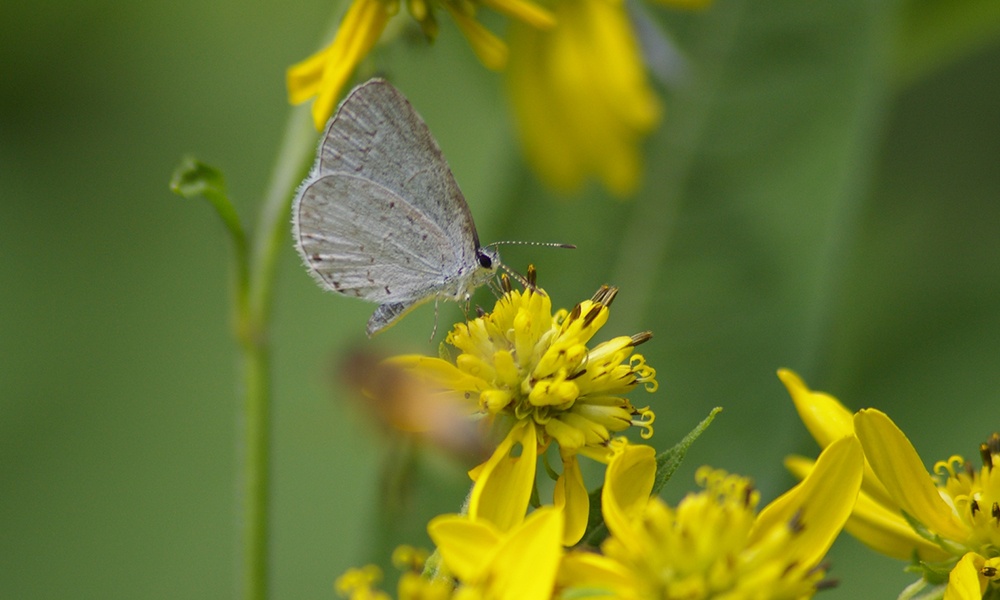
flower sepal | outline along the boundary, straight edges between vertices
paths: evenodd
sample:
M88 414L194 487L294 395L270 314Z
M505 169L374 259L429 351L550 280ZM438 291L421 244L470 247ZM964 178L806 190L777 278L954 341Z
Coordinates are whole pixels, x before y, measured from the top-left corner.
M916 519L905 510L900 510L899 513L904 520L913 530L920 537L936 545L949 554L953 556L960 556L964 553L965 548L933 532L925 525ZM945 570L945 580L947 580L947 571L954 567L957 561L953 560L928 562L929 561L920 561L919 558L914 558L914 563L920 565L936 565Z
M906 587L898 596L897 600L941 600L944 596L946 584L934 583L921 579Z

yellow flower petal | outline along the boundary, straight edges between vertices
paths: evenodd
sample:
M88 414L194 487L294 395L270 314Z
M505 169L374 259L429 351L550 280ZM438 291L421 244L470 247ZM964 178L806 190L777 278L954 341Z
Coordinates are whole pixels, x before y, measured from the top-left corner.
M501 532L490 522L460 515L445 515L432 519L427 531L437 545L444 563L450 574L458 579L462 586L457 597L492 598L507 600L543 600L551 597L559 563L562 556L563 518L562 512L551 506L537 510L517 524L508 533Z
M515 23L510 31L511 63L508 72L508 88L525 154L541 178L561 191L575 191L588 176L596 176L616 195L629 195L638 184L642 168L641 141L660 121L660 102L648 83L640 52L623 3L615 0L556 0L553 7L558 25L547 32Z
M534 482L537 457L537 439L534 425L529 422L518 422L484 465L476 470L476 480L470 495L469 514L472 518L489 520L502 531L508 531L522 520L526 512ZM515 457L510 454L519 445L521 454Z
M795 372L787 369L779 369L778 375L786 387L803 422L820 447L824 448L841 437L854 435L853 414L835 398L825 393L811 390ZM878 501L888 506L895 504L866 461L863 483L863 490Z
M564 529L563 545L572 546L580 540L585 532L589 516L589 495L584 483L578 460L575 454L563 457L563 472L556 483L554 491L553 504L563 510L565 522Z
M812 391L796 373L787 369L778 369L778 376L785 385L804 424L810 433L822 448L845 436L852 436L854 432L852 413L833 397L825 393Z
M849 533L874 550L882 554L902 560L911 560L915 550L921 560L934 562L947 560L951 555L938 546L917 534L897 510L891 510L863 492L859 495L854 512L844 527Z
M465 14L453 7L451 3L444 4L465 36L477 57L484 66L492 70L501 70L507 65L508 51L506 44L486 28L473 17Z
M481 578L484 570L489 567L490 559L501 539L501 535L493 525L486 521L477 521L461 515L443 515L433 518L428 525L428 533L440 552L446 564L455 576L464 581L474 581Z
M303 103L317 94L321 83L324 67L332 50L332 45L316 53L305 60L289 68L287 72L287 87L289 95L289 102L294 105Z
M538 29L550 29L556 25L556 19L550 11L526 0L482 0L482 4L527 24Z
M559 563L562 556L563 514L553 507L543 507L530 514L502 546L494 560L494 580L491 590L494 594L489 597L505 600L546 600L551 598Z
M949 574L948 584L945 591L944 600L981 600L985 591L986 583L980 576L980 570L984 562L983 558L975 553L966 553Z
M952 509L942 498L935 484L910 442L886 414L874 409L866 409L858 412L854 419L855 430L864 448L865 455L874 471L892 498L902 509L932 532L952 540L964 540L968 534L967 529L957 517Z
M817 564L829 548L851 513L861 485L863 470L863 456L860 444L854 436L843 438L829 445L820 455L814 468L803 481L763 509L759 515L750 536L751 545L764 536L773 528L786 526L794 520L800 521L805 527L791 540L787 552L789 556L800 556L800 564L809 565Z
M561 587L567 587L586 588L586 594L581 597L591 600L615 599L622 597L616 591L635 587L635 578L631 571L620 562L592 552L573 552L565 556L559 570L558 581Z
M355 0L347 11L332 43L325 49L289 69L287 75L287 83L290 103L297 104L316 96L311 110L315 126L320 131L332 114L345 83L363 57L368 54L383 31L390 15L387 5L380 0Z
M635 544L638 538L635 523L640 520L646 508L652 489L656 470L655 451L651 446L626 444L616 450L606 470L604 486L602 492L602 512L609 531L617 538L628 544Z

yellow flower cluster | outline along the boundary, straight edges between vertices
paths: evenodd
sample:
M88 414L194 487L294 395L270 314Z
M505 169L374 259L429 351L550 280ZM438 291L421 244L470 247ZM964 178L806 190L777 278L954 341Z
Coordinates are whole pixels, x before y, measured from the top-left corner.
M895 558L912 561L924 577L919 586L942 587L945 600L979 600L1000 595L1000 474L992 472L1000 465L1000 437L995 432L979 449L981 464L977 467L958 455L935 464L933 475L927 471L912 444L886 414L874 409L865 409L853 414L832 396L810 390L794 372L783 370L778 373L789 391L800 415L813 437L825 448L836 439L857 438L863 447L866 464L864 479L858 501L845 529L874 550ZM809 459L793 455L785 463L798 476L807 476L814 467Z
M491 312L452 328L446 341L460 353L453 359L409 355L391 359L391 364L408 372L420 390L459 399L472 417L501 440L490 458L469 473L474 482L463 513L437 516L427 529L438 550L419 570L424 558L407 551L398 592L399 599L466 599L543 600L565 598L678 599L806 599L824 584L823 557L851 514L862 482L864 461L859 440L848 435L830 444L801 483L763 508L749 479L704 467L695 476L701 488L672 508L655 495L657 460L654 448L614 436L633 426L651 436L652 412L633 407L624 395L641 385L651 392L657 389L655 372L634 349L652 336L648 333L619 337L591 346L590 342L606 322L617 289L605 287L570 310L553 310L549 296L534 286L533 271L524 291L506 290ZM550 446L558 447L563 465L551 503L528 509L536 482L537 462ZM606 464L598 519L589 515L590 499L576 459L580 453ZM337 586L354 600L381 598L375 571L350 571ZM603 522L606 532L592 526L586 543L580 543L590 521Z
M428 598L530 600L561 598L698 600L715 598L733 600L810 598L825 575L821 560L849 514L862 479L862 454L857 440L845 437L825 450L807 479L757 513L758 496L747 479L703 467L697 476L705 491L688 495L675 509L651 495L656 467L655 455L649 446L627 444L623 439L615 441L601 497L603 516L610 532L597 553L588 548L563 548L564 514L553 506L541 507L505 531L492 522L465 515L443 515L432 520L427 530L438 548L440 563L423 577L400 584L398 597L403 600ZM374 598L379 592L360 586L353 590L352 600Z
M605 323L618 289L605 287L570 310L552 311L551 298L540 289L509 290L497 302L492 312L468 322L456 324L445 341L461 352L453 361L416 355L401 356L392 361L469 403L468 411L482 416L484 425L503 438L490 458L471 473L475 483L470 497L469 514L492 521L503 530L522 520L535 484L536 459L554 443L558 446L564 470L555 487L556 503L565 508L568 518L564 532L566 545L578 542L588 521L589 500L576 457L581 454L605 463L611 458L608 443L613 435L634 426L641 428L643 438L651 437L654 414L647 407L635 408L624 395L642 384L649 393L656 390L655 370L633 348L651 338L649 332L612 338L589 349L587 344Z

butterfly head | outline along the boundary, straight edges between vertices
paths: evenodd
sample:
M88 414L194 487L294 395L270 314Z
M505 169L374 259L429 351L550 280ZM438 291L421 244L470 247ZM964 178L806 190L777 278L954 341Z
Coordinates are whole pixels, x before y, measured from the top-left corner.
M480 269L487 271L492 274L501 264L499 253L495 248L487 246L489 247L483 247L476 250L476 258L479 264Z

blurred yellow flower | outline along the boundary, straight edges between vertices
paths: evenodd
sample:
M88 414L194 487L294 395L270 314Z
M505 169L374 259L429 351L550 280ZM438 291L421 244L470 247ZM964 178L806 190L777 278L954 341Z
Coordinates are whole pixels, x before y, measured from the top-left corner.
M398 12L399 0L354 0L345 15L334 39L326 48L288 69L287 82L290 104L300 104L314 97L312 116L317 130L321 130L335 108L344 86L362 59L369 53L384 31L390 17ZM551 13L527 0L440 0L439 4L451 15L469 42L476 55L487 68L497 70L505 67L508 52L506 44L478 22L475 17L477 6L486 6L520 20L532 27L546 28L555 25ZM412 17L417 21L428 38L433 39L437 32L437 24L431 0L408 0L407 7Z
M822 446L839 435L855 435L861 442L866 460L865 480L857 504L846 529L875 550L892 557L916 562L923 572L927 586L948 582L944 598L983 598L985 593L1000 594L1000 491L1000 471L993 473L994 468L1000 467L1000 437L995 432L979 449L982 465L978 468L957 455L935 464L933 476L927 471L912 444L886 414L874 409L864 409L853 415L832 397L808 389L799 377L790 371L783 370L779 373L808 429ZM801 457L791 457L786 464L800 477L813 468L809 460Z
M648 82L640 48L623 0L551 0L557 24L553 29L543 30L513 23L510 34L510 61L507 80L509 94L523 148L529 162L545 183L563 192L574 192L591 176L598 177L609 191L618 196L627 196L637 188L643 168L641 142L660 122L662 110L659 99ZM691 0L665 3L688 8L704 6L708 1Z
M553 314L550 298L541 289L509 290L498 300L492 312L466 323L457 323L445 341L462 352L454 361L415 355L402 356L391 360L468 403L469 412L477 415L502 439L489 459L469 473L475 482L470 496L468 512L473 519L486 519L505 532L523 519L534 485L537 459L554 441L559 448L564 470L556 483L554 503L565 512L565 545L574 544L583 535L589 512L588 496L577 459L578 453L606 463L611 455L607 445L612 434L634 426L641 428L644 439L652 435L653 414L648 408L635 408L622 396L641 384L650 392L656 390L655 372L633 348L651 338L649 333L617 337L588 349L587 344L608 319L609 307L618 289L605 287L570 311L560 310Z
M800 599L812 596L826 573L820 562L844 524L855 502L862 477L861 446L855 438L843 438L826 449L808 478L757 513L758 494L748 479L705 467L699 469L695 477L706 490L686 496L675 509L651 494L655 469L655 454L647 447L616 443L616 452L609 465L602 494L602 512L611 535L601 546L602 553L572 551L564 558L558 580L565 597L588 598L695 600L714 598L732 600Z

